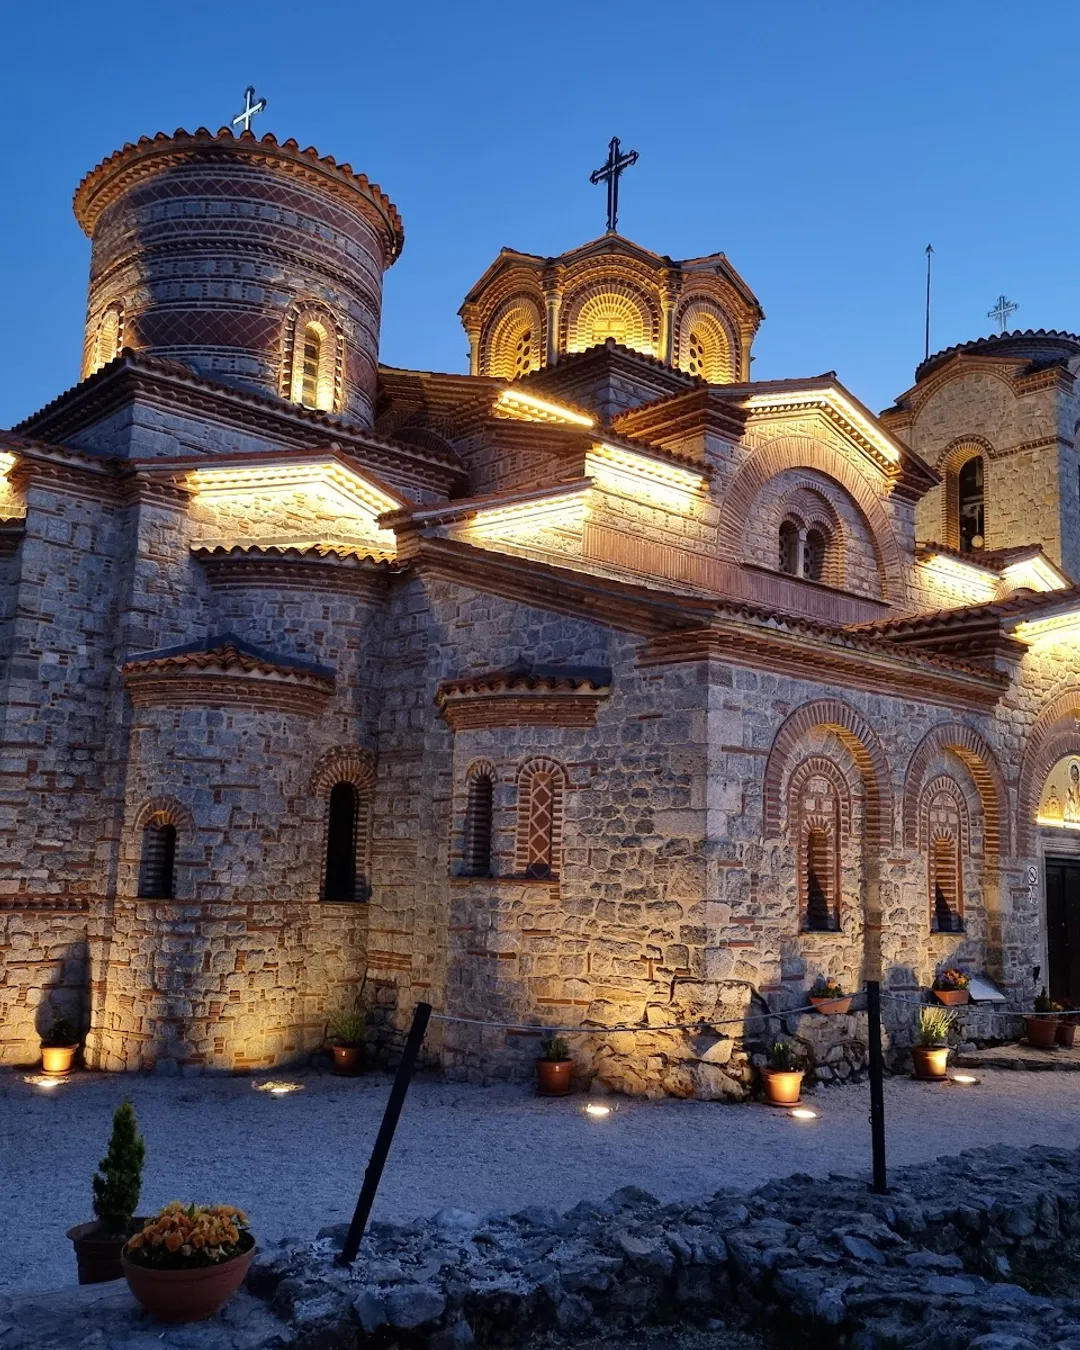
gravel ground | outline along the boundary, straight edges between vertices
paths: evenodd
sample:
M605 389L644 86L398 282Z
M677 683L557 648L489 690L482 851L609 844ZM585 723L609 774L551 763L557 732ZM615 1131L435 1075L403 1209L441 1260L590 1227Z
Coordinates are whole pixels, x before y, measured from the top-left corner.
M141 1209L147 1213L174 1198L234 1202L247 1210L258 1236L302 1236L350 1216L391 1081L382 1074L348 1081L315 1074L296 1078L304 1090L280 1097L252 1090L256 1080L237 1078L182 1079L82 1073L48 1091L27 1082L22 1073L0 1072L0 1288L44 1289L74 1283L74 1261L65 1228L92 1217L89 1179L106 1146L112 1111L126 1096L133 1100L148 1147ZM667 1200L692 1198L724 1187L743 1191L792 1172L859 1174L869 1170L868 1090L865 1085L830 1088L807 1097L820 1116L804 1124L763 1105L607 1098L615 1113L600 1121L583 1115L583 1097L546 1101L519 1087L475 1088L420 1077L412 1085L375 1209L377 1219L403 1220L453 1205L479 1211L540 1203L566 1209L585 1197L603 1197L623 1185L636 1184ZM903 1078L885 1083L889 1162L895 1166L992 1143L1078 1145L1080 1074L986 1071L977 1087L919 1084Z

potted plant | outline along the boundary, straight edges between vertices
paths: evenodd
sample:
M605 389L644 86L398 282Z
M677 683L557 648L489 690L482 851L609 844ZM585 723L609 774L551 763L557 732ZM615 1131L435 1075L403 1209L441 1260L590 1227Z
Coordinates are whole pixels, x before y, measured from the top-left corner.
M364 1045L365 1017L361 1012L354 1010L343 1010L331 1014L328 1020L327 1034L330 1040L334 1061L334 1072L340 1075L356 1075L361 1070Z
M71 1070L75 1055L79 1047L79 1039L72 1022L65 1017L56 1017L41 1040L42 1068L45 1073L56 1076L66 1076Z
M776 1040L771 1045L768 1054L768 1065L761 1070L766 1100L771 1106L794 1106L799 1102L804 1071L796 1067L796 1055L795 1048L790 1041Z
M66 1232L75 1249L80 1285L122 1278L121 1253L124 1244L142 1225L143 1219L133 1217L140 1195L146 1141L138 1134L135 1114L130 1102L125 1102L114 1111L112 1130L106 1155L99 1164L100 1169L92 1178L94 1221L77 1225Z
M1077 1020L1080 1016L1071 1000L1066 1000L1054 1006L1061 1011L1061 1017L1056 1026L1055 1037L1056 1043L1070 1049L1074 1046L1077 1026Z
M830 1015L844 1014L849 1011L853 996L845 993L841 985L821 975L816 980L809 993L809 1001L819 1013Z
M247 1227L245 1213L230 1205L204 1206L171 1202L128 1241L122 1252L122 1270L134 1297L157 1319L173 1323L199 1321L212 1316L242 1284L255 1251L255 1242Z
M541 1055L536 1062L537 1091L539 1095L551 1096L568 1094L571 1086L572 1063L568 1042L557 1036L552 1036L542 1042Z
M956 1015L941 1006L925 1006L920 1009L917 1042L912 1048L913 1069L915 1078L926 1081L941 1081L945 1079L949 1048L947 1042L948 1034Z
M950 968L938 974L932 985L932 991L939 1003L948 1006L963 1005L969 1002L969 989L970 978L965 972Z
M1034 1001L1034 1015L1025 1016L1025 1033L1028 1043L1035 1048L1048 1049L1054 1047L1058 1020L1054 1015L1054 1006L1044 986Z

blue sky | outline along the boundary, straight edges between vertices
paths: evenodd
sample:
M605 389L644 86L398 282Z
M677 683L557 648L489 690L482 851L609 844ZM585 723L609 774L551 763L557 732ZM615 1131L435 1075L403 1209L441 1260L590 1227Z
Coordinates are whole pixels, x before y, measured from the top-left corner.
M936 250L932 350L991 331L986 312L1002 290L1020 304L1015 325L1080 329L1080 280L1074 260L1078 216L1076 92L1080 5L1046 0L1034 11L1000 0L752 0L675 4L557 0L543 6L500 2L296 3L77 4L55 0L8 9L0 114L7 129L0 243L4 323L0 326L0 426L14 422L77 381L89 249L70 212L71 193L85 172L124 141L176 127L220 126L236 111L248 82L270 99L260 127L348 161L383 187L403 212L407 246L387 278L381 356L391 364L465 370L466 344L456 313L464 293L503 245L551 255L603 233L604 191L587 183L613 134L642 157L623 179L619 228L645 246L677 258L723 250L760 298L768 316L755 346L754 378L812 375L830 369L875 410L908 386L923 346L924 247Z

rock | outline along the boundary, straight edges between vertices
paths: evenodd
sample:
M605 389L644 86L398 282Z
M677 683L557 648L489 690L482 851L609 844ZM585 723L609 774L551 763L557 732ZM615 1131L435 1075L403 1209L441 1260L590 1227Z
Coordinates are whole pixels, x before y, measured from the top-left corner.
M1040 1350L1040 1346L1035 1342L1022 1336L999 1332L980 1336L968 1343L968 1350Z
M948 1298L971 1297L975 1295L977 1286L973 1280L951 1276L932 1276L925 1281L925 1288L928 1293Z
M841 1237L841 1243L850 1255L860 1261L878 1265L885 1264L886 1259L880 1250L866 1239L850 1234L846 1234Z
M672 1272L674 1265L674 1255L667 1243L661 1238L650 1239L638 1237L624 1231L616 1235L616 1243L634 1266L641 1270L666 1276Z
M431 1339L429 1345L431 1350L462 1350L475 1344L475 1338L471 1327L468 1322L463 1319L459 1319L450 1327L438 1331Z
M412 1329L434 1321L441 1317L446 1308L446 1296L430 1285L413 1284L397 1287L387 1292L384 1297L388 1323L393 1326L402 1329Z
M470 1234L480 1226L480 1219L476 1214L462 1209L452 1208L444 1208L435 1214L433 1221L436 1227L441 1233L450 1234Z
M954 1255L942 1254L926 1251L917 1251L905 1254L903 1259L906 1265L914 1269L927 1270L952 1271L964 1269L962 1260Z
M364 1331L370 1333L387 1323L388 1319L386 1304L380 1296L371 1290L363 1290L353 1301L353 1309Z

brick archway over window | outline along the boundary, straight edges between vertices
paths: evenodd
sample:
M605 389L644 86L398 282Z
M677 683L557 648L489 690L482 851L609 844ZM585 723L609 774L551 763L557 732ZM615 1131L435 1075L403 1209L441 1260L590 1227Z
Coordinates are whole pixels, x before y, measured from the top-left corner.
M1080 755L1080 689L1072 689L1059 695L1046 705L1036 720L1023 756L1019 779L1017 809L1017 854L1030 857L1035 851L1037 810L1043 785L1050 770L1057 761L1067 755Z
M854 759L863 780L865 796L865 834L868 845L884 848L891 846L893 839L893 796L887 759L876 733L858 712L839 699L820 699L804 704L789 715L776 734L765 766L764 783L764 818L766 838L778 838L781 831L782 784L785 772L804 737L813 730L823 728L834 733Z
M337 782L349 782L362 793L371 793L375 785L375 765L373 756L365 750L353 747L336 747L324 753L315 764L309 782L310 794L314 797L324 797Z
M903 558L892 526L876 494L857 465L834 447L807 436L791 435L780 437L756 449L735 476L726 492L718 529L718 546L723 555L737 559L741 554L743 526L762 487L777 475L793 468L816 470L840 485L859 509L872 540L885 599L901 603L905 598Z
M1010 854L1011 846L1008 795L1004 777L992 749L978 732L965 725L949 723L936 725L924 736L911 757L905 777L903 804L903 827L904 847L919 849L919 805L926 776L932 761L944 752L949 752L961 761L977 788L984 817L984 856L991 858Z
M166 823L173 825L178 831L191 832L195 827L194 819L189 809L175 797L163 795L149 799L141 804L134 818L132 829L137 832L155 817L159 817Z

